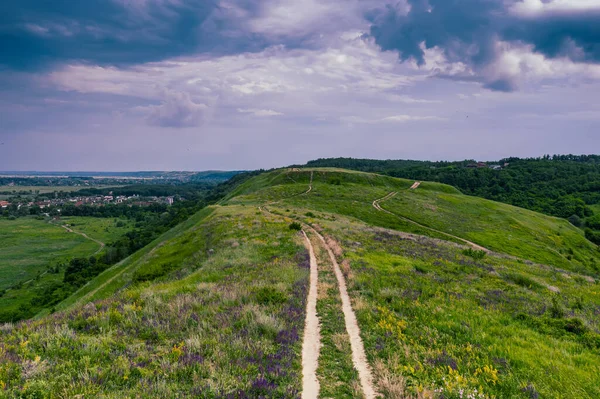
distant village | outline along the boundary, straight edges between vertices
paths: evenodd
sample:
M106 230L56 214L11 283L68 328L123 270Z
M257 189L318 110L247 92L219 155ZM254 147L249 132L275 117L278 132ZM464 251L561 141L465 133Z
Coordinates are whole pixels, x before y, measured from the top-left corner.
M41 209L71 205L76 207L85 205L92 206L103 206L111 204L124 204L132 206L138 206L143 207L158 204L172 205L175 201L175 197L171 196L163 197L141 197L138 195L127 196L98 195L94 196L79 196L68 198L63 198L47 199L38 201L22 200L13 201L12 204L16 205L18 210L24 207L30 208L38 206ZM12 203L8 201L0 201L0 208L8 208Z

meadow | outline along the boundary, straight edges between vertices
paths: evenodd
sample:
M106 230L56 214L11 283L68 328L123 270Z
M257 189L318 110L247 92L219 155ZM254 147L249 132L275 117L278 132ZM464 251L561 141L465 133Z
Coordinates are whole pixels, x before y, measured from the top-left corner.
M362 331L362 336L381 391L388 398L462 398L533 398L595 398L600 396L600 282L584 275L562 271L556 268L536 266L494 254L475 260L472 253L458 246L434 239L403 234L370 226L339 217L333 222L323 215L312 220L341 243L344 252L337 261L348 262L350 269L346 276Z
M0 218L0 293L0 307L3 312L11 312L30 302L40 292L56 283L62 281L62 270L54 269L59 265L73 258L88 257L97 253L101 248L99 244L78 234L69 232L60 225L69 223L74 231L85 233L89 237L108 244L133 228L130 221L118 219L103 219L87 217L65 218L59 221L53 221L31 217L24 217L13 220Z
M110 298L93 302L31 322L4 326L0 331L0 397L92 397L101 394L106 398L139 397L221 398L298 397L300 386L300 351L308 277L308 258L298 233L290 230L285 222L257 215L255 209L233 207L204 213L196 223L165 241L137 267L130 270L135 284ZM171 243L183 243L192 250L184 258L169 248ZM162 274L148 273L146 267L163 266ZM181 262L176 269L167 265L175 261Z
M0 397L100 397L299 398L302 384L301 354L309 270L308 255L297 228L304 227L313 244L319 264L317 310L320 320L321 348L317 372L322 398L362 398L361 386L353 361L333 265L314 231L324 234L343 272L376 388L382 397L395 399L600 398L600 283L594 263L598 261L598 250L583 238L583 233L562 220L460 194L450 186L425 182L416 190L408 190L414 182L371 174L324 169L305 171L278 170L260 175L242 184L218 205L206 207L137 252L97 276L56 307L54 314L42 313L34 320L0 327ZM375 209L373 201L395 191L398 195L380 204L387 212ZM460 240L469 239L494 251L477 251ZM75 229L82 221L72 218Z
M228 201L233 203L274 202L286 197L285 204L311 209L319 209L330 213L354 217L372 225L428 236L461 243L452 236L471 241L488 249L536 262L588 273L600 274L599 248L585 238L583 231L571 225L568 221L512 206L462 194L452 187L438 183L425 182L415 190L408 190L413 181L360 172L347 173L320 168L313 171L313 188L308 195L294 195L305 191L312 171L290 172L273 172L262 175L262 180L250 181L246 187L241 187L236 194L242 194ZM398 192L395 196L379 205L398 216L395 218L374 208L372 202L391 192Z

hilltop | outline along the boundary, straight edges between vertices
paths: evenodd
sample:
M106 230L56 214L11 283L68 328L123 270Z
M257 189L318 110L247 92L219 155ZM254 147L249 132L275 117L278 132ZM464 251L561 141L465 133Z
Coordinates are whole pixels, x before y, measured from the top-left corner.
M217 204L205 208L137 252L107 270L57 306L56 313L0 329L0 394L9 397L51 397L60 395L115 398L119 397L294 398L311 389L321 397L456 398L552 397L589 398L600 397L599 249L584 237L584 232L565 220L489 200L468 196L451 186L333 168L277 169L241 181ZM307 313L319 322L305 322Z

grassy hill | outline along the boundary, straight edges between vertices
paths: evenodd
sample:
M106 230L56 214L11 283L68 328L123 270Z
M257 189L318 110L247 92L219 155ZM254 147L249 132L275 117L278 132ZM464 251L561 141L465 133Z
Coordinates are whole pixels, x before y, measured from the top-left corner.
M413 181L360 172L317 168L299 171L288 169L265 172L241 184L219 204L206 208L90 282L58 307L58 311L33 321L0 327L0 397L106 397L297 398L302 390L302 342L309 277L308 253L296 228L301 226L314 246L319 267L318 313L321 327L321 345L318 369L321 397L349 398L362 397L361 381L353 363L351 340L345 325L334 266L327 254L331 250L343 273L377 391L385 398L600 398L600 287L597 277L599 252L579 231L563 220L461 194L450 186L427 182L412 190ZM397 193L380 203L377 210L373 201Z

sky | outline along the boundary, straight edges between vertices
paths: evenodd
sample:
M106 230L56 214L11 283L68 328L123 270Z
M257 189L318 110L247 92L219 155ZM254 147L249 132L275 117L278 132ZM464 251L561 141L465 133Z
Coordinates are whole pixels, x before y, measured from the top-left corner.
M495 160L511 156L527 157L548 154L600 154L600 0L21 0L3 0L0 6L0 170L37 170L42 171L233 170L278 167L324 157L443 160Z

